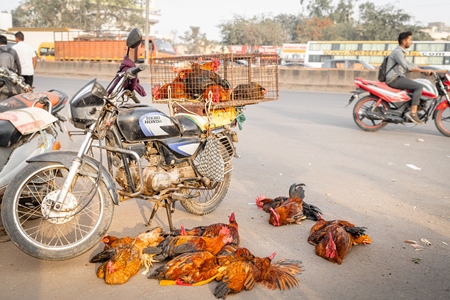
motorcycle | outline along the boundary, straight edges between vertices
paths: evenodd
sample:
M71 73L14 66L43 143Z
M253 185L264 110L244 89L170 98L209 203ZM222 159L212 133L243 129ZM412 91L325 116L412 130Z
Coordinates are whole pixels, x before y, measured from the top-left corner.
M357 126L366 131L376 131L384 127L388 124L415 124L404 115L410 110L412 95L410 91L391 88L386 83L377 81L371 81L360 78L356 78L355 83L357 87L350 98L347 106L351 104L355 99L358 99L353 109L353 118ZM450 108L448 91L450 87L450 77L447 73L441 74L433 73L435 85L429 79L419 78L413 80L420 83L424 86L418 109L418 117L425 123L431 118L433 119L436 127L445 136L450 137ZM359 98L362 93L367 93L369 94Z
M24 78L18 75L14 72L5 67L0 67L0 101L7 99L12 96L23 93L31 92L32 88L30 85L26 84Z
M56 139L58 134L57 130L57 126L61 129L60 122L66 120L57 113L64 107L68 99L67 95L60 91L52 90L51 91L39 93L25 93L14 96L0 102L0 204L8 184L26 167L26 160L34 156L60 148L60 143Z
M2 216L5 228L12 241L24 252L36 258L48 260L66 260L82 254L97 245L109 228L113 216L114 206L127 199L134 198L151 201L154 207L147 225L150 225L159 207L166 209L170 229L174 230L171 217L177 200L190 213L202 215L212 212L224 199L230 184L232 167L231 162L235 153L233 141L236 141L236 133L231 130L230 122L221 124L213 120L187 113L168 115L148 105L141 104L135 93L143 93L137 79L137 74L145 69L143 65L136 67L128 57L128 52L141 44L142 35L136 28L129 33L126 43L128 50L119 72L106 89L94 78L82 87L70 100L68 109L69 121L86 135L78 151L58 151L39 155L28 159L28 165L7 188L2 209ZM22 202L32 203L30 207L23 207ZM102 165L106 156L106 166Z

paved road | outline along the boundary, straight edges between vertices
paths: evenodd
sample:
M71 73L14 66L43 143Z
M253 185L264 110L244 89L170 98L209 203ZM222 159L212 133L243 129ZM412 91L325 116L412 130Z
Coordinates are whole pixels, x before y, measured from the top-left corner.
M227 197L216 211L203 217L190 215L180 207L174 215L175 226L183 224L187 227L226 221L231 212L235 212L240 228L242 244L257 255L266 256L277 250L277 259L302 259L305 271L300 275L301 283L299 287L285 292L271 291L259 286L252 291L229 297L236 299L450 299L450 190L449 186L450 140L439 133L432 123L413 128L391 125L376 133L363 132L353 123L350 107L345 107L349 95L293 92L281 92L281 100L247 107L243 131L239 132L238 152L242 157L235 160L232 181ZM123 286L108 286L95 277L95 266L88 263L89 258L99 250L100 246L79 257L63 262L40 261L23 254L11 242L0 244L1 299L22 299L26 298L49 299L211 299L214 283L199 287L159 287L156 281L146 279L142 274L133 278ZM272 197L286 195L289 187L294 182L306 183L306 202L314 204L323 210L325 219L345 219L367 228L374 244L353 248L341 266L333 264L315 255L313 247L306 242L313 221L305 221L300 225L275 228L268 224L268 216L253 205L255 197L261 194ZM150 214L152 204L131 200L117 206L110 233L118 235L133 235L146 229L143 225ZM37 91L56 87L66 91L71 96L86 80L37 77L36 81ZM420 242L421 237L428 239L432 244L417 252L403 240L412 239ZM165 215L162 211L157 217L156 223L167 228ZM63 148L75 148L73 144L64 141ZM414 165L421 170L412 169L406 165ZM166 111L165 107L156 107Z

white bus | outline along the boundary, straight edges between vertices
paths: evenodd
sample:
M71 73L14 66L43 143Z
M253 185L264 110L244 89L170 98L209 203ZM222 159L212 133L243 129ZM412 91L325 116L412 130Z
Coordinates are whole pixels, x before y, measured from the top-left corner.
M398 41L309 41L307 45L305 58L305 62L315 67L320 68L325 60L332 59L360 59L372 65L377 66L381 65L383 58L391 53L398 45ZM408 49L407 60L411 61L417 65L425 65L438 67L444 69L450 70L450 41L414 41L410 48Z

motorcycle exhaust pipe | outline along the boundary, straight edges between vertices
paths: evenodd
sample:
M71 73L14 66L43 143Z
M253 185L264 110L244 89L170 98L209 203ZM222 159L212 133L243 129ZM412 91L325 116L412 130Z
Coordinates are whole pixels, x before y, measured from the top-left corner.
M378 112L366 111L365 113L366 117L372 120L379 120L391 123L402 123L405 121L402 117L393 115L386 115Z

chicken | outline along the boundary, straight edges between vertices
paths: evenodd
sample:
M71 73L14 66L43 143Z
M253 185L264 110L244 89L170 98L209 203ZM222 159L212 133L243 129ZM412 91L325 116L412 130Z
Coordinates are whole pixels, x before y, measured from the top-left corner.
M221 280L215 288L213 292L216 298L221 299L225 299L229 294L233 294L238 293L244 290L248 291L253 289L256 283L254 277L253 266L251 262L241 261L234 261L228 265L226 269L216 279Z
M316 254L330 261L335 263L342 264L342 260L345 258L352 247L352 243L349 235L342 226L337 225L339 224L334 224L327 227L324 238L316 245Z
M185 230L185 235L192 236L217 237L224 226L228 228L233 239L232 243L238 245L239 243L239 239L238 224L236 221L234 211L229 218L229 224L219 223L212 224L207 226L199 226L186 231ZM181 231L175 231L176 236L181 234Z
M203 93L203 99L209 99L209 94L211 91L211 100L216 103L222 102L230 100L230 92L224 89L221 85L215 84L207 87Z
M372 239L365 233L366 227L357 227L353 224L347 221L341 220L337 220L327 221L321 218L320 218L310 230L310 235L308 238L308 242L316 246L316 254L332 262L341 263L353 246L361 244L370 244Z
M278 288L281 290L286 290L294 287L299 284L299 279L295 275L301 272L301 262L292 260L281 260L274 264L272 264L272 261L277 252L274 252L271 256L263 258L255 257L252 261L255 267L255 273L254 275L256 282L261 283L272 290Z
M174 82L168 84L164 84L159 90L159 98L156 98L158 94L154 95L156 100L157 99L168 99L170 94L170 98L177 99L186 98L186 88L184 83L179 81L172 81ZM170 88L170 93L169 91Z
M211 60L204 60L202 59L198 61L194 61L190 63L193 65L198 65L200 69L216 72L217 72L218 68L220 65L220 60L219 60L215 58L211 58Z
M263 210L268 213L271 212L270 208L274 209L280 206L289 199L289 197L281 196L271 199L261 195L256 198L256 204L259 209ZM303 201L302 202L303 213L306 218L312 220L317 221L319 218L319 216L322 212L318 207L310 204L308 204L304 201L305 197L305 192L303 188L300 192L300 197ZM304 183L300 185L305 186ZM291 184L291 189L293 186Z
M116 253L117 250L125 247L131 244L136 250L145 268L145 274L152 265L153 259L151 258L155 255L147 254L143 253L143 249L147 247L155 247L159 244L164 240L162 228L161 227L157 227L152 229L145 232L141 233L135 237L124 237L120 238L113 236L108 236L103 237L102 241L105 245L104 250L93 257L90 261L92 263L105 262L112 258Z
M303 201L301 197L303 192L303 188L304 184L292 184L289 191L289 198L285 201L279 206L275 208L270 207L270 216L269 223L275 226L281 226L289 224L300 224L300 221L306 218L303 213Z
M253 256L246 248L241 248L233 246L226 246L218 255L218 259L219 265L223 266L223 269L216 280L221 281L215 288L214 293L217 298L224 298L231 293L237 293L244 290L250 290L254 287L255 283L260 283L271 289L275 289L286 290L298 285L299 281L295 275L301 272L300 261L281 260L274 264L271 263L276 253L274 252L271 256L263 258Z
M149 254L157 254L154 258L157 261L161 261L167 258L172 258L180 254L185 253L193 252L208 251L215 256L226 244L232 243L233 239L227 226L223 226L220 231L218 236L213 237L193 236L184 236L182 235L174 237L170 236L165 239L158 247L148 247L144 249L144 253Z
M254 259L255 257L247 248L239 247L235 245L231 244L223 247L221 251L216 255L219 266L224 266L233 262L240 261L246 261L248 262Z
M251 100L264 99L265 95L267 92L267 90L259 84L254 82L249 82L251 83L241 84L237 85L234 89L232 93L232 99L237 100Z
M366 227L357 227L353 224L347 221L343 220L337 220L325 221L320 215L320 219L313 226L310 231L310 234L308 238L308 242L313 245L317 245L324 237L328 226L336 225L341 226L348 234L350 238L353 245L362 244L367 244L371 243L370 237L365 233Z
M195 284L207 280L215 276L219 271L219 266L216 261L216 257L208 251L200 251L202 252L187 253L181 254L155 270L148 278L163 280L174 280L178 285Z
M133 243L117 249L112 258L102 264L97 270L97 277L105 280L105 283L113 285L122 284L126 283L132 276L136 275L142 266L142 262L140 256L139 249L135 247Z

